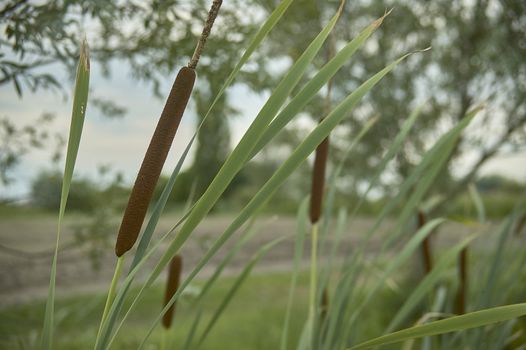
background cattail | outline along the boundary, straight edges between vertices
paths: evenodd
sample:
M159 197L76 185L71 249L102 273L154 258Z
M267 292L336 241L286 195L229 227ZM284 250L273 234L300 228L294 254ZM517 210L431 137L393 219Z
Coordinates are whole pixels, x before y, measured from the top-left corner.
M466 310L466 297L468 285L468 280L467 282L468 274L467 270L468 256L468 248L466 247L461 251L459 259L459 284L457 292L456 303L456 308L455 312L459 315L464 314Z
M326 166L329 149L329 139L325 138L316 149L313 171L310 208L310 219L313 224L318 222L321 215L325 183L325 178Z
M314 225L317 225L322 213L325 184L326 170L330 144L328 135L317 147L315 153L315 158L313 167L310 202L310 220L314 230ZM320 309L320 323L322 326L326 319L329 307L329 295L328 288L326 285L321 292ZM325 102L325 114L330 113L331 105L332 79L330 79L327 86L327 92ZM327 52L327 63L332 58L334 51L334 35L330 34ZM312 244L318 244L316 242Z
M422 241L422 255L425 274L428 274L432 269L432 256L430 236L429 235ZM419 210L417 215L418 225L418 229L422 228L426 223L426 219L425 215L423 211Z
M196 74L193 68L183 67L179 71L169 95L154 133L150 142L130 196L119 231L115 248L115 253L119 257L132 248L139 234L151 198L170 148L184 112L194 85Z
M179 255L177 255L172 258L169 268L164 301L164 306L166 306L171 299L175 294L179 286L182 269L182 257ZM173 303L163 316L162 323L165 328L166 329L170 328L175 311L176 307L176 303Z

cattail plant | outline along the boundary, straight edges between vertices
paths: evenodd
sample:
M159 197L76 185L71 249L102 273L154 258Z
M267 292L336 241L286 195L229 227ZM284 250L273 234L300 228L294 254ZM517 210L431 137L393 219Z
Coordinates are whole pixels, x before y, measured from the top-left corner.
M181 68L176 78L167 100L138 174L123 217L116 243L115 250L117 257L121 257L126 252L132 248L138 237L150 201L165 161L189 99L192 92L196 76L195 69L223 0L214 0L201 36L188 66Z
M316 147L315 156L313 167L310 203L310 210L309 215L312 228L312 256L313 264L316 259L318 223L322 213L325 184L326 170L330 144L329 139L329 135ZM327 314L329 306L329 293L326 285L322 291L320 303L320 320L323 324ZM329 113L331 109L332 78L327 82L327 90L325 102L325 114ZM334 37L331 32L328 43L327 56L327 61L330 61L333 55L334 45ZM313 298L316 298L315 290L311 291ZM315 264L313 266L314 279L315 281Z
M455 310L456 314L460 315L466 313L466 300L468 285L468 280L467 282L468 274L467 268L468 260L468 249L469 248L465 247L460 254L458 265L459 280L459 284L457 292Z
M170 262L166 285L165 293L164 302L163 306L166 306L177 291L179 286L182 271L183 263L181 255L175 255ZM164 314L162 320L162 325L164 330L163 335L162 345L162 349L165 349L169 330L170 329L175 312L176 306L174 302Z
M176 77L145 155L127 204L119 230L115 247L115 253L118 258L113 279L108 295L99 330L99 335L115 293L116 283L120 275L125 253L131 249L137 240L152 196L172 143L192 92L196 76L195 69L223 0L214 0L195 50L187 66L180 69Z

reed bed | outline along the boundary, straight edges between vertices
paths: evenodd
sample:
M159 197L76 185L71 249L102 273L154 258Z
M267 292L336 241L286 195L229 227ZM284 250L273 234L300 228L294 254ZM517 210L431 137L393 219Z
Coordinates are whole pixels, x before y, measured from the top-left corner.
M336 259L348 223L353 221L364 198L378 182L381 175L403 146L419 115L420 107L403 121L401 128L381 159L362 198L350 210L345 206L338 208L337 225L332 229L331 218L335 205L335 183L343 170L343 163L379 119L371 117L356 134L325 185L330 134L359 104L362 98L412 54L426 54L419 50L399 57L373 75L333 106L329 103L325 115L236 215L225 230L215 238L194 266L189 266L185 277L181 278L182 262L180 250L244 166L278 134L319 92L381 25L389 13L370 24L352 40L343 44L312 77L306 74L343 13L344 3L287 71L204 193L169 231L152 243L152 236L182 165L195 139L194 133L153 210L141 236L141 230L154 189L192 92L196 77L195 69L221 4L216 0L212 5L200 39L188 65L179 71L145 155L122 220L115 248L117 263L94 345L95 349L110 349L120 337L126 337L126 321L167 266L169 271L163 308L145 329L138 347L143 349L151 345L150 337L161 326L166 333L170 328L176 303L198 274L240 229L246 228L237 244L219 264L191 308L195 318L186 338L177 348L192 349L201 347L260 259L288 236L263 244L238 275L206 322L202 317L203 301L228 263L256 233L252 228L259 212L292 174L315 152L315 157L310 198L303 201L298 210L291 284L281 337L281 349L286 350L292 341L298 349L367 349L441 334L445 343L458 347L486 342L490 335L500 339L507 339L502 327L495 332L473 331L469 337L456 337L451 333L513 320L526 314L526 305L521 300L498 298L495 281L511 281L501 265L503 252L522 214L520 204L498 231L499 243L486 276L487 293L476 303L467 299L467 260L467 248L478 236L474 234L461 240L431 260L430 234L448 220L440 218L428 221L420 214L417 233L411 234L414 217L468 126L482 107L478 106L439 138L403 181L364 235L365 239L342 262ZM42 349L53 349L54 289L60 230L86 110L89 69L87 46L83 43L79 65L59 216L56 251L53 262L41 345ZM426 275L407 296L388 324L378 324L377 337L363 338L365 324L360 322L381 299L380 291L394 280L420 248L424 251ZM432 295L449 268L460 255L462 304L459 315L399 329L413 321L411 317L427 296ZM312 228L309 298L309 314L299 339L291 339L289 331L308 224ZM209 118L216 103L269 33L285 14L292 0L282 0L253 37L214 100L202 123ZM386 266L371 266L365 256L371 237L379 234L381 226L390 215L394 219L389 234L383 241L376 258L389 248L396 247L397 253ZM147 271L146 280L137 282L135 278L162 247L166 247L152 269ZM135 256L126 276L120 281L125 256ZM333 242L318 250L318 234L323 242ZM440 305L436 312L447 314L450 310ZM512 271L519 274L524 265L517 264ZM473 306L477 311L464 313ZM329 303L329 287L333 290ZM132 249L139 240L137 250ZM302 79L308 80L302 87Z

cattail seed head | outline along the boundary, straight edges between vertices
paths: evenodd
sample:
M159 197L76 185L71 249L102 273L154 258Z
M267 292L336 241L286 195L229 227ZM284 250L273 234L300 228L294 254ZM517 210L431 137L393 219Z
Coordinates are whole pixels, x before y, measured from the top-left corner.
M168 276L165 293L164 306L166 306L177 291L179 286L182 269L182 257L179 255L177 255L172 258L169 268ZM176 303L173 303L163 316L162 321L163 326L167 329L171 326L174 312L175 314Z
M321 215L325 182L325 178L326 166L329 149L329 138L326 138L320 143L316 149L315 156L312 180L310 208L310 217L311 223L317 223Z
M165 161L189 99L193 88L196 76L195 70L184 66L178 73L163 110L139 171L127 205L119 231L115 248L116 255L119 257L132 248L138 236L153 193Z

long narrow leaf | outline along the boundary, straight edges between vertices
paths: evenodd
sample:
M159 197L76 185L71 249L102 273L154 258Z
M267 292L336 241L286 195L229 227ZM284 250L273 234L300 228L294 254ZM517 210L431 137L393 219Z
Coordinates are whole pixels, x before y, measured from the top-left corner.
M74 91L72 113L67 150L64 174L62 184L58 222L55 250L52 262L49 287L48 291L41 342L41 349L51 349L52 345L54 316L54 307L56 276L57 262L61 228L67 202L68 196L81 138L87 105L89 86L90 67L88 46L85 39L81 45L79 62L77 67L76 80Z
M509 320L526 315L526 302L521 304L507 305L478 311L433 322L426 324L413 327L389 334L370 340L349 348L347 350L361 350L394 343L416 338L441 334L479 327Z
M353 55L364 43L369 37L382 23L385 18L389 13L387 13L375 21L363 30L359 35L340 50L330 61L326 63L306 85L302 88L300 92L293 97L290 102L275 118L269 125L254 148L249 160L256 154L278 134L287 124L296 115L306 106L319 91L338 71Z
M285 319L281 339L281 350L286 350L288 347L288 338L290 319L292 311L292 306L294 299L294 295L301 263L303 255L305 236L307 228L306 228L308 208L309 203L307 197L301 204L298 210L296 225L296 234L294 251L293 266L288 299L285 315Z
M284 240L287 237L281 237L274 240L260 248L254 255L234 282L232 286L220 304L202 333L199 341L196 347L197 349L202 344L206 337L212 329L215 324L230 302L244 282L250 274L252 270L259 260L273 247L277 244Z

